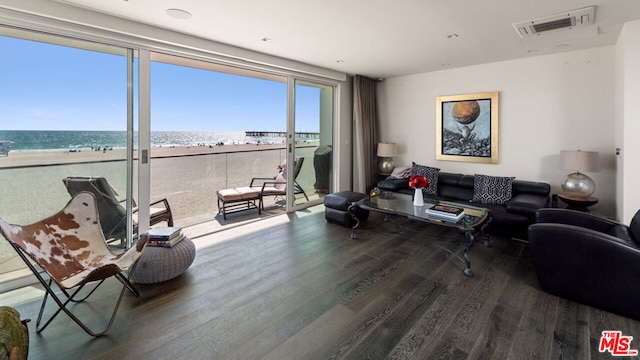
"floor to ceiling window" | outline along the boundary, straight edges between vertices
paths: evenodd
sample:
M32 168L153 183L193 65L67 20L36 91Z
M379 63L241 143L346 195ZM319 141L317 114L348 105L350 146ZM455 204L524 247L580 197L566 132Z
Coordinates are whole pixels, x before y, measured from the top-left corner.
M220 189L247 186L254 177L276 177L284 164L305 158L297 177L289 177L287 196L273 199L272 205L280 211L289 211L321 202L323 194L330 192L332 184L332 149L335 85L300 79L293 76L254 70L139 50L140 61L134 55L136 50L8 27L0 27L0 117L0 184L0 217L11 223L25 224L37 221L61 209L71 197L68 185L63 180L69 177L100 177L105 179L117 199L130 209L138 198L137 180L143 173L145 181L140 184L142 190L150 190L150 201L167 198L172 210L175 224L182 227L219 220L216 191ZM3 239L0 243L0 277L24 266ZM144 146L149 129L150 133L150 166L138 168L138 134ZM136 101L149 97L149 116L140 121ZM139 85L136 70L139 65L141 74L150 76Z
M0 27L0 123L0 141L6 151L0 157L0 217L11 223L24 224L35 222L61 209L71 197L63 179L75 176L104 177L123 200L127 192L127 158L128 118L127 73L132 53L122 48L6 27ZM3 238L0 242L0 276L25 266Z

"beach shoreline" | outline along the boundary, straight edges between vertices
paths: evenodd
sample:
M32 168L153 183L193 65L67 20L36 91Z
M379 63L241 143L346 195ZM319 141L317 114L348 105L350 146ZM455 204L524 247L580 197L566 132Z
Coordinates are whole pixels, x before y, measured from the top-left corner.
M14 167L80 163L89 162L97 162L126 160L126 149L113 149L104 151L95 151L89 150L74 152L69 152L68 150L22 151L10 151L7 156L0 156L0 168L10 168ZM237 153L241 152L275 150L286 148L285 144L234 144L228 145L186 146L159 146L150 148L150 159L160 158L229 153ZM314 147L318 144L314 142L296 144L297 147ZM138 151L134 150L134 159L138 158Z

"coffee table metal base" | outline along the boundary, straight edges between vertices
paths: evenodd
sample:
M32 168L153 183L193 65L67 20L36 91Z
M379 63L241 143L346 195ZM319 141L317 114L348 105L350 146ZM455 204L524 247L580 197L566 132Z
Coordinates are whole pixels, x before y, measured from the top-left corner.
M475 242L475 234L471 231L464 231L465 237L468 243L463 247L462 256L461 256L456 252L444 246L434 243L432 244L456 257L463 263L465 267L463 271L465 275L470 277L474 275L471 269L471 262L467 254L468 252L473 246ZM490 242L487 235L487 238L484 243L485 247L491 247Z
M465 267L463 271L464 275L471 277L474 275L471 269L471 262L467 254L468 252L473 246L475 242L475 235L476 229L470 230L463 230L467 243L463 248L462 256L448 248L432 242L432 244L458 258L463 263ZM355 202L350 205L348 210L354 220L354 224L351 229L350 239L357 239L356 229L360 226L360 221L355 215L355 208L359 205ZM483 245L488 248L492 246L491 244L489 235L483 232L484 226L480 226L480 232L485 238ZM391 214L389 213L383 212L384 216L384 222L389 221ZM403 216L413 220L421 221L421 219L419 218L397 214L397 216ZM492 220L489 216L487 220L484 223L485 225ZM376 209L368 209L374 211Z

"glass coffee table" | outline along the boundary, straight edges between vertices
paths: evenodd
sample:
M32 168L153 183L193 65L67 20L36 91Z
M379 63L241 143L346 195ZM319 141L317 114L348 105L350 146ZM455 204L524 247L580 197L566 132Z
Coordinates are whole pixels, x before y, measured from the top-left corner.
M368 210L385 214L385 221L388 221L390 215L402 216L411 219L441 226L454 227L464 233L468 243L464 246L462 256L447 248L440 246L441 248L460 259L465 264L464 274L468 276L473 276L471 268L471 263L468 257L467 252L473 245L475 241L475 235L478 231L482 232L482 226L490 221L490 212L485 208L477 207L462 203L458 203L446 201L430 202L426 198L423 206L419 207L413 205L412 195L397 193L383 192L380 196L368 197L352 204L349 209L356 224L352 227L351 238L357 238L356 231L360 224L360 220L353 213L353 209L357 207ZM437 204L449 206L463 209L463 216L458 220L445 218L428 214L426 210L431 208ZM485 237L484 247L491 247L488 235L482 233Z

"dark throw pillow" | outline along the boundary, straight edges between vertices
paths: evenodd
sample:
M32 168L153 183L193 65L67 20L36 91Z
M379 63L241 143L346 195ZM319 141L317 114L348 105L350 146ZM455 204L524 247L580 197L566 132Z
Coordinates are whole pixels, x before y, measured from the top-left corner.
M474 177L474 192L472 201L477 203L503 205L507 203L512 198L512 182L515 177L500 177L475 174Z
M414 162L412 162L411 176L416 175L421 175L425 177L429 181L429 185L424 189L423 188L423 193L433 195L437 195L437 188L439 168L435 168L427 166L419 165Z

